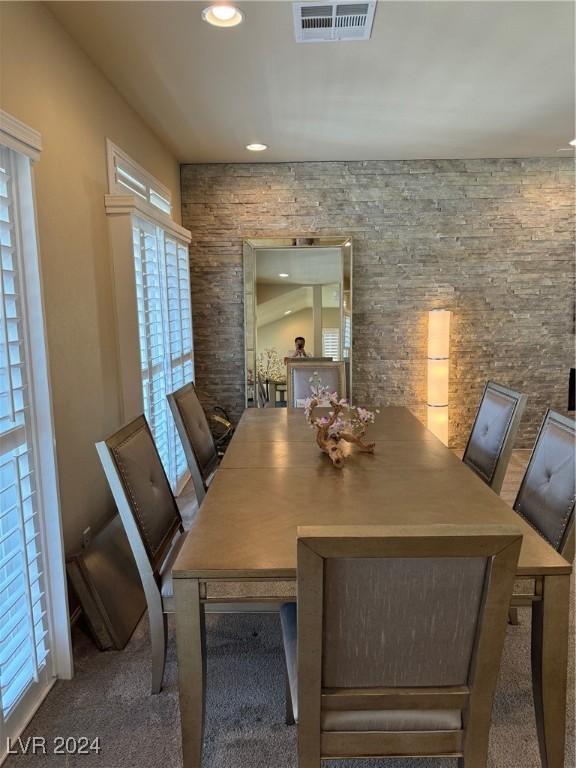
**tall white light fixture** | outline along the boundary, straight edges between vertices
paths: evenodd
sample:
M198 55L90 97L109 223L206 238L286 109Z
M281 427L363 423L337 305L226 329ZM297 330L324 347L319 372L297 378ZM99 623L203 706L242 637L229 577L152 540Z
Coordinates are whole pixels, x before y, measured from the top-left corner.
M436 309L429 312L428 327L428 376L427 417L428 427L444 444L448 445L448 405L449 361L450 323L451 314L449 310Z

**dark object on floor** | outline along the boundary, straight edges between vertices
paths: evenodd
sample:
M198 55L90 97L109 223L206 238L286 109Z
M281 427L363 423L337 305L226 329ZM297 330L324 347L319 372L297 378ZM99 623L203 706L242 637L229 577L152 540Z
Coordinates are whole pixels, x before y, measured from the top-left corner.
M235 426L231 421L225 409L219 406L214 406L208 416L212 432L218 453L222 456L234 434Z
M92 637L100 650L123 649L132 635L146 608L145 598L137 568L120 518L117 514L94 538L87 548L67 559L67 570L69 578L80 604Z

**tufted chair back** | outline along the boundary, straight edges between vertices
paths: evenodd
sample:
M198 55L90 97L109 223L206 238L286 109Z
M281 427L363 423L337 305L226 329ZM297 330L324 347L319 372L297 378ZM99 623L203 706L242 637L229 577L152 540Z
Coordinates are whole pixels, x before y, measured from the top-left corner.
M488 485L497 493L500 492L522 415L526 406L527 396L490 381L486 384L483 394L462 460Z
M339 398L347 398L346 387L345 364L341 362L323 362L307 359L296 359L287 361L287 384L288 408L295 408L304 407L304 401L311 396L311 378L318 378L323 386L328 386L331 392L337 392Z
M182 529L182 520L147 422L144 416L139 416L105 441L96 445L140 570L144 553L153 572L157 574L169 551L176 533Z
M169 405L182 443L199 501L203 499L206 491L207 481L218 465L218 455L210 428L205 414L196 392L194 384L190 382L168 396Z
M514 504L514 509L528 522L558 551L570 560L574 558L575 462L575 422L549 409L545 417L532 452L530 460Z

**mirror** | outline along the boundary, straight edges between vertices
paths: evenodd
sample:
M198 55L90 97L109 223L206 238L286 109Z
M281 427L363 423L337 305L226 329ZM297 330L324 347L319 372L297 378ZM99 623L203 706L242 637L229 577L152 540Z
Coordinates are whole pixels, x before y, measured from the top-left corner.
M248 239L244 241L245 376L246 407L286 407L286 360L293 357L326 358L345 362L348 398L352 401L351 359L352 353L352 242L350 237L334 238L302 238Z

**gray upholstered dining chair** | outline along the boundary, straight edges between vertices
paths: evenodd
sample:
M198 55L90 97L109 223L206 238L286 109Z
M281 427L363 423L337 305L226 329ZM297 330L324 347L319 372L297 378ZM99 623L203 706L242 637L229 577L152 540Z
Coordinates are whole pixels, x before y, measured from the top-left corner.
M485 386L481 400L463 456L463 461L488 485L499 495L511 455L519 425L527 402L527 396L490 381Z
M506 618L523 535L515 527L495 525L474 527L438 526L356 526L299 528L297 544L298 602L282 606L281 617L292 705L298 725L298 768L317 768L323 759L367 757L459 756L462 768L479 768L486 765L492 704L506 629Z
M167 396L168 401L185 454L199 505L205 496L209 484L219 463L219 458L215 443L203 408L198 397L194 384L190 382Z
M570 560L574 559L574 518L576 487L576 476L575 421L549 409L541 426L526 470L513 506L514 510L520 515L563 556Z
M575 421L549 409L541 426L527 467L513 506L514 510L525 520L565 558L571 562L574 560L575 536L574 524L576 489L576 449L575 444L576 430ZM530 606L534 614L539 611L539 599L531 585L530 594L520 588L512 598L510 616L512 623L518 623L517 607Z
M96 444L97 451L129 541L142 583L148 608L152 653L152 694L161 690L166 658L167 630L167 614L174 613L176 608L171 570L187 535L146 418L139 416L107 439ZM242 612L248 603L251 612L277 611L281 603L294 597L293 584L288 581L262 583L239 583L227 582L222 588L216 587L213 594L208 594L211 612Z
M311 377L317 377L323 386L327 386L341 398L347 398L345 362L326 362L307 359L295 359L287 361L287 400L289 408L295 408L304 407L304 401L311 395Z
M144 590L148 609L152 652L152 693L158 693L161 689L166 657L167 627L166 614L175 612L175 602L172 589L171 568L186 535L180 514L145 417L141 415L106 440L97 443L96 448L131 546Z

